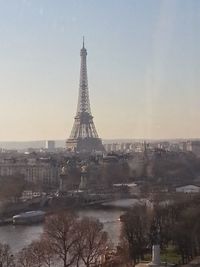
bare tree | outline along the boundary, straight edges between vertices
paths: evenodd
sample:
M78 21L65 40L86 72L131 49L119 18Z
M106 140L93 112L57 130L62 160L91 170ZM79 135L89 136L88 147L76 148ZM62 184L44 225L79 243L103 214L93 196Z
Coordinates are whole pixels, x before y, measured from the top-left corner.
M99 262L100 258L104 255L105 255L106 249L108 245L108 237L107 233L103 230L103 225L97 220L90 218L84 218L78 222L78 229L77 233L78 237L76 244L76 248L78 253L79 258L86 267L94 266L94 264Z
M29 256L28 250L25 248L21 250L17 255L17 266L20 267L31 267L31 262Z
M18 263L18 267L49 267L53 266L54 262L54 255L52 252L52 251L51 247L49 243L47 243L47 240L41 239L37 241L34 241L28 246L24 248L18 253L17 257Z
M24 248L17 254L17 266L20 267L32 267L33 265L33 260L32 255L31 255L28 247Z
M39 241L33 241L29 246L29 251L33 259L34 266L37 267L42 267L43 265L43 249L45 249L41 246L41 242Z
M143 259L145 251L149 242L149 228L150 224L149 219L149 215L146 206L139 205L134 207L130 210L123 216L123 220L121 236L121 244L124 249L125 253L128 249L130 260L134 260L133 261L135 265L140 259Z
M47 241L51 247L52 251L59 261L63 262L63 267L67 267L72 266L75 261L77 257L77 254L75 250L74 251L75 244L77 241L76 228L77 222L76 218L73 214L66 212L55 215L53 215L47 219L49 220L45 222L44 233L43 239Z
M14 258L11 252L9 245L5 244L1 244L0 242L0 266L3 267L10 267L14 266Z
M54 266L55 261L55 257L54 252L52 248L50 243L46 239L42 238L38 243L38 246L39 248L42 252L42 258L43 266L48 267Z

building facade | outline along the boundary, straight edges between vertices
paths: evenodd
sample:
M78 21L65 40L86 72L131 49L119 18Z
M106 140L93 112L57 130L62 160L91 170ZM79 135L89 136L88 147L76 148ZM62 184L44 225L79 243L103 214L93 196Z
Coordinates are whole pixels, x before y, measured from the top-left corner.
M36 184L40 183L41 184L49 186L56 186L58 183L59 179L60 169L59 165L55 162L49 159L23 158L11 158L7 159L1 159L0 164L0 176L10 176L21 175L24 177L25 181Z

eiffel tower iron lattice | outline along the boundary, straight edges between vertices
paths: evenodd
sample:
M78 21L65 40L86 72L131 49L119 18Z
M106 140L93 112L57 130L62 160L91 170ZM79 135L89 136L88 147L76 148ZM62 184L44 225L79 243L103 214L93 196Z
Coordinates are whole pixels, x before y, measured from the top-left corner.
M69 138L66 142L66 148L71 151L76 152L85 152L104 151L104 147L103 147L101 139L99 138L93 121L93 117L91 113L89 97L88 85L87 72L87 63L86 59L87 55L87 51L84 45L84 37L83 40L83 46L80 52L81 60L80 74L79 91L77 110L72 130Z

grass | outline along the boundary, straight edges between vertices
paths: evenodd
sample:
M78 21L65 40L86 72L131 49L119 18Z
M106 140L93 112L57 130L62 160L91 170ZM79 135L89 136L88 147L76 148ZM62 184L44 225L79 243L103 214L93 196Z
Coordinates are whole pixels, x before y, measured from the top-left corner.
M161 262L166 262L172 264L176 264L180 263L181 259L180 255L178 255L173 246L169 246L169 247L161 251ZM149 252L148 254L145 254L144 260L146 261L150 261L152 260L152 256Z
M161 252L161 262L173 263L176 264L180 263L181 259L180 255L178 255L174 248L174 247L171 246Z

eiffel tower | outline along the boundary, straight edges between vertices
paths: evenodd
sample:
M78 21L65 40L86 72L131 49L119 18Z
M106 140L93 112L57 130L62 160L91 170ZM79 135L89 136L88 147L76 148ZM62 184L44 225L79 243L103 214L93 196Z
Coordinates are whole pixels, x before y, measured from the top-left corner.
M82 48L80 52L81 60L80 74L79 93L77 109L76 115L74 119L74 124L69 138L66 142L66 147L68 151L77 152L84 152L89 153L97 151L104 151L104 147L103 147L101 139L99 138L93 121L93 117L91 113L89 97L88 85L87 72L87 61L86 63L87 51L84 45L84 36L83 39L83 44Z

